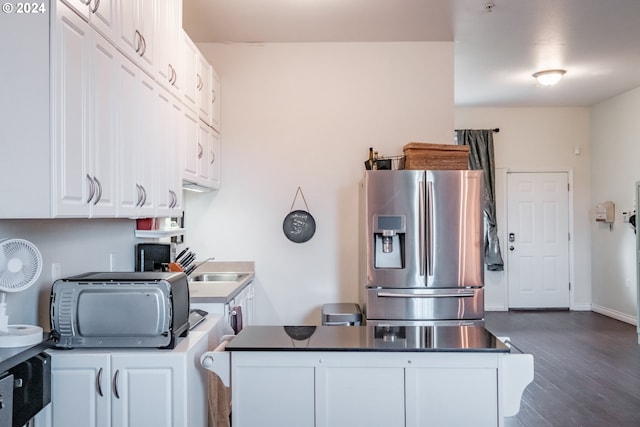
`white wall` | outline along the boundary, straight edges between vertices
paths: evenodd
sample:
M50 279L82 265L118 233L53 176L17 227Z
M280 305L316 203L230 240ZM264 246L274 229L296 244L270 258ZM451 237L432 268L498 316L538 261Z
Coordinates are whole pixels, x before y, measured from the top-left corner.
M54 220L0 220L0 239L9 238L25 239L34 244L42 254L43 262L43 270L37 282L23 292L7 294L9 320L11 324L38 324L46 330L50 328L48 315L50 290L54 279L92 271L110 271L110 254L114 254L115 269L119 271L132 271L134 263L134 249L136 241L134 237L135 220L88 220L56 219ZM51 264L59 264L60 276L54 278Z
M209 194L189 194L186 199L187 244L198 253L198 259L214 255L220 260L254 260L256 264L257 318L261 324L319 323L321 304L336 302L358 302L358 189L370 145L385 155L401 154L403 145L412 141L453 143L453 43L292 43L259 45L205 44L198 46L222 78L222 189ZM282 233L282 221L289 211L298 185L303 191L310 210L317 223L316 235L309 241L301 244L289 242ZM306 208L299 198L293 209Z
M615 223L611 232L608 226L591 221L592 245L593 310L632 323L637 320L635 235L629 225L622 222L622 211L631 211L634 207L635 193L635 183L640 181L640 120L638 119L640 110L640 87L596 105L592 107L592 174L591 179L592 195L591 204L592 208L599 202L610 200L615 203Z
M588 108L456 108L455 113L455 129L486 129L499 128L500 132L494 134L494 146L496 162L496 197L500 245L505 261L507 248L506 211L506 171L569 171L572 182L571 201L574 210L569 222L572 229L571 249L574 257L570 260L571 280L573 289L571 295L571 308L575 310L589 310L591 306L590 247L590 158L590 114ZM508 270L507 264L504 272L486 272L485 303L487 310L508 310L507 276ZM580 155L574 155L574 147L580 148Z

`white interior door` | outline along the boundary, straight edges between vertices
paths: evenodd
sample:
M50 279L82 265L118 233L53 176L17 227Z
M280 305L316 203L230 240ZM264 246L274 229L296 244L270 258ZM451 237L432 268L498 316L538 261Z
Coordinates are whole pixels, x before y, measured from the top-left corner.
M507 246L509 308L568 308L570 304L569 275L568 176L566 172L537 172L535 173L508 173L507 180L508 237Z

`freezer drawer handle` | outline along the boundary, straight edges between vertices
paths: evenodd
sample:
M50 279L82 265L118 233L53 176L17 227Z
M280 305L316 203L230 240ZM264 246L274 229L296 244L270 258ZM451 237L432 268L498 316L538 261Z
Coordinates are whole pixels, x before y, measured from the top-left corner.
M383 298L387 297L388 298L432 298L471 297L475 296L473 291L465 291L467 292L453 293L430 294L410 293L400 293L382 292L378 292L376 296Z

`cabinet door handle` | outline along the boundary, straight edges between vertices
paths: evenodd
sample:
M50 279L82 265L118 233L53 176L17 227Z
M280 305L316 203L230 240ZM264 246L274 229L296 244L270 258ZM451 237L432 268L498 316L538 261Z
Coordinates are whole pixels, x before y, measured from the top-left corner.
M198 145L199 150L197 158L200 159L202 158L203 154L203 147L199 142Z
M103 371L103 368L100 368L96 377L96 388L99 396L102 397L103 397L103 393L101 384Z
M116 398L119 399L120 399L118 388L119 369L115 372L113 380L113 392Z
M91 11L94 15L96 13L98 9L100 4L100 0L95 0L95 5L92 9ZM89 1L87 4L91 3L90 2L90 0Z
M146 52L147 47L146 43L146 39L141 33L140 35L142 42L142 50L140 54L141 58Z
M97 177L94 176L94 180L97 185L97 188L98 190L96 198L93 204L95 205L101 200L102 192L102 187L100 182Z
M94 182L90 175L88 174L87 173L86 177L88 181L89 185L89 193L87 197L86 203L90 203L93 198L95 193Z
M168 68L169 74L168 82L172 85L174 85L175 81L174 79L175 77L175 71L171 64L168 64Z
M141 186L142 191L143 195L143 199L142 200L141 206L144 206L146 202L147 197L146 190L144 187L145 186Z
M216 156L214 152L212 150L211 155L211 160L210 164L214 164L215 160L216 160Z
M142 46L142 38L141 34L136 28L134 35L135 52L138 53L140 53Z
M137 201L135 205L136 206L141 206L142 198L142 186L141 186L138 184L136 184L137 192Z
M214 104L216 100L217 94L215 90L213 90L211 91L212 95L212 104Z

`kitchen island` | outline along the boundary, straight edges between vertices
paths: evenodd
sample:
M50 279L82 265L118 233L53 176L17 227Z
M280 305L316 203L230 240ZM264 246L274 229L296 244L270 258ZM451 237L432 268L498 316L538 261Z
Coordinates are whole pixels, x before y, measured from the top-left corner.
M509 347L481 326L252 326L246 328L226 345L201 356L202 365L219 375L224 382L231 385L233 406L232 421L234 427L268 425L323 426L329 427L350 426L502 426L504 417L517 414L523 389L533 380L533 356L524 354L512 354Z

